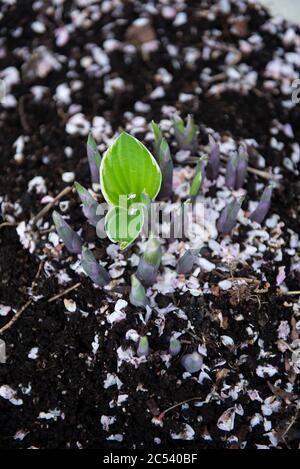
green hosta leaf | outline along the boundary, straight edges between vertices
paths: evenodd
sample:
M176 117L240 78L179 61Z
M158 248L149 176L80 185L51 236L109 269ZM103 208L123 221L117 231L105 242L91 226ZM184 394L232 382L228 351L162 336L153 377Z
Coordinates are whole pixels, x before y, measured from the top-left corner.
M108 236L111 241L116 242L120 244L121 249L126 249L139 235L143 227L144 223L144 205L140 205L136 210L131 209L127 210L123 207L112 207L107 214L105 220L105 229Z
M103 195L107 202L115 206L119 206L119 196L127 196L129 206L142 201L142 194L147 193L151 200L155 199L160 189L162 178L160 168L152 155L143 144L129 134L123 132L115 141L105 154L101 162L100 173L101 187Z

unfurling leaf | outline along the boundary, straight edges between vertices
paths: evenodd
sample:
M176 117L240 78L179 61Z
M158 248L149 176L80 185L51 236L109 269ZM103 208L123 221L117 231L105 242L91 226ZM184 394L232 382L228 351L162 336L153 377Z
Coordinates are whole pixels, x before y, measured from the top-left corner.
M131 275L131 283L130 302L133 306L147 308L145 307L149 305L149 300L146 295L145 289L141 283L135 275Z
M91 225L92 225L96 227L101 218L101 216L96 214L99 206L97 202L92 196L89 192L89 191L79 184L80 183L75 182L75 187L78 194L81 200L82 204L82 209L85 216Z
M87 145L87 153L90 170L91 175L92 183L99 184L100 182L100 173L101 157L97 149L97 145L96 142L93 137L90 133L88 138Z
M270 208L271 204L271 200L272 196L273 186L269 184L264 190L260 200L256 208L249 217L251 221L256 222L260 224L262 224Z
M220 233L224 234L228 234L232 231L235 226L237 222L237 219L238 213L241 208L242 204L244 200L244 197L241 197L239 200L235 199L224 208L217 223L217 228Z
M214 138L210 135L209 134L210 155L206 168L206 175L209 180L213 181L217 179L219 173L220 165L220 148L219 144L215 142Z
M94 255L91 251L86 248L83 248L82 255L81 264L84 271L91 279L95 284L102 287L108 284L111 280L110 276L106 270L96 259Z
M68 251L74 254L78 254L81 253L82 247L82 241L80 237L68 224L58 212L54 211L52 215L53 220L56 228L56 230L59 236L63 241Z
M161 260L162 254L161 245L158 239L152 237L147 241L146 249L142 258L140 259L137 271L137 277L144 285L149 286L153 285L156 279Z
M193 198L197 196L201 188L204 177L204 172L205 163L207 162L207 158L205 157L201 157L198 162L196 167L195 174L194 178L192 182L189 194Z
M149 346L149 342L147 336L144 336L140 338L137 350L137 356L140 357L144 356L146 357L149 355L150 351Z
M181 360L181 363L183 367L184 367L186 371L192 374L196 372L200 371L203 365L203 359L201 355L197 352L192 352L194 353L184 355Z
M111 205L116 206L120 205L119 196L126 196L128 201L128 206L136 203L140 203L142 194L147 194L151 200L155 199L160 190L162 178L160 169L155 159L143 144L127 133L123 132L114 142L105 154L102 160L100 170L101 189L105 200Z
M113 242L119 242L122 249L124 249L132 243L138 236L143 228L145 215L147 208L145 204L146 199L150 201L156 198L161 186L162 177L160 169L154 158L144 145L135 138L128 134L123 132L115 141L105 154L102 160L100 171L101 188L104 197L113 207L108 213L105 220L105 224L108 236Z

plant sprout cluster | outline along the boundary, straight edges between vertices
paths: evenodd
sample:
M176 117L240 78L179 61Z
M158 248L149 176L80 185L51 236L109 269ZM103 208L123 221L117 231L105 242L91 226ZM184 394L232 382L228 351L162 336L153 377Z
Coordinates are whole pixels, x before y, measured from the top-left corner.
M119 243L121 249L126 249L136 240L143 230L146 212L150 210L153 200L172 200L174 165L170 147L158 124L152 121L151 125L154 137L154 157L143 144L134 137L125 132L120 134L102 157L99 153L94 138L90 134L87 144L87 153L92 183L100 185L102 194L109 207L108 212L104 218L98 201L91 192L76 182L75 187L81 202L83 213L90 225L104 230L111 241ZM147 309L149 302L145 288L152 286L156 281L162 258L162 250L160 240L150 235L143 255L140 259L136 273L131 276L130 302L134 307ZM94 284L104 288L111 280L109 273L96 259L92 251L85 247L82 238L73 230L59 213L54 210L53 219L57 233L71 254L81 255L81 267ZM209 154L198 157L194 177L190 185L189 200L194 204L201 190L205 178L215 182L221 170L221 156L220 145L209 135ZM248 170L248 155L246 145L241 144L238 149L229 156L225 170L225 183L228 188L235 191L240 189L244 186ZM192 116L188 116L186 123L179 117L174 118L173 123L174 136L180 149L194 153L197 149L197 129ZM230 235L237 223L238 214L245 197L235 198L223 208L217 223L218 232L222 235ZM249 216L251 221L262 224L270 208L272 193L272 185L267 185L264 190L255 210ZM179 275L188 275L193 271L200 249L188 249L178 261L176 270ZM201 369L203 363L202 356L197 352L183 356L181 362L186 371L193 373ZM150 352L148 338L144 336L140 338L137 350L137 356L147 356ZM169 352L172 357L180 353L181 346L180 341L174 337L170 337ZM134 232L124 234L124 225L134 221ZM126 205L119 204L122 197L126 199Z

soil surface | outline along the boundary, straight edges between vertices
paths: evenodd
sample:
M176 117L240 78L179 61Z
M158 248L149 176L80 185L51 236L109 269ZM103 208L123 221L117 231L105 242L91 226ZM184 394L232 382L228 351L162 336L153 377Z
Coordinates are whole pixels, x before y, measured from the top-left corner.
M29 300L20 317L0 335L6 346L6 363L0 363L0 448L227 448L300 448L300 349L300 296L288 293L299 290L300 271L299 248L299 217L300 105L292 102L293 82L299 75L300 32L297 27L273 18L255 2L200 1L148 2L114 0L99 2L89 0L33 2L22 0L0 4L0 77L7 91L0 104L0 203L0 331ZM50 210L33 224L34 216L75 179L88 188L91 184L84 143L91 128L102 153L118 129L125 128L153 148L148 126L152 118L161 123L175 156L178 148L171 130L171 117L176 111L183 117L192 112L199 129L199 155L206 146L211 132L221 141L226 155L232 142L246 141L250 152L250 166L264 172L264 177L249 172L244 212L231 238L215 237L215 246L207 238L200 256L216 268L199 268L186 280L173 274L176 258L186 249L185 239L164 247L164 258L157 283L149 292L153 308L151 316L129 304L130 277L143 250L140 242L122 254L108 240L100 241L83 217L76 194L70 192L55 205L94 248L98 259L108 268L114 281L108 289L97 288L82 272L76 255L71 257L55 237ZM269 217L265 226L250 227L243 216L268 182L268 175L275 175L276 183ZM190 375L181 367L181 355L198 349L205 359L201 373ZM193 173L192 164L178 164L174 200L183 198L184 186ZM214 209L228 197L221 175L216 186L208 185L204 190ZM151 351L146 361L135 356L136 339L148 333ZM180 356L172 358L167 354L169 337L177 331L183 344ZM196 398L167 412L161 423L156 417L173 405ZM221 281L231 281L227 289ZM61 297L55 296L75 286Z

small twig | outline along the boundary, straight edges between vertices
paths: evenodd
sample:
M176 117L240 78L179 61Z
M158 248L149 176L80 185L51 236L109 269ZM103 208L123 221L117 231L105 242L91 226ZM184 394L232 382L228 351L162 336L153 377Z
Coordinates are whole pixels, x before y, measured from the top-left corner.
M284 292L280 293L284 296L287 296L300 295L300 291L289 291L288 292Z
M166 413L167 413L182 405L192 401L196 401L196 400L200 401L203 399L200 397L194 397L180 402L166 409L165 411L161 412L159 416L158 415L158 420L162 420L165 417Z
M289 450L290 448L291 450L290 446L286 440L286 437L291 429L295 424L298 418L299 412L298 408L296 413L287 427L283 433L284 434L278 434L281 440L285 443Z
M253 283L260 284L260 281L254 278L240 277L235 277L231 276L233 277L228 277L228 280L231 281L243 281L247 283Z
M1 334L11 327L18 319L25 310L32 304L33 300L31 297L22 307L21 307L10 321L4 326L0 329L0 334Z
M280 343L284 345L292 354L294 351L289 345L287 342L282 339L281 338L278 342L278 344Z
M71 192L74 189L70 186L68 186L62 190L58 195L41 210L33 219L33 223L36 223L39 219L44 217L53 206L62 198Z
M42 269L44 265L44 261L41 261L37 272L36 276L35 276L31 286L32 290L33 289L37 286L37 281L40 276Z
M211 77L210 82L211 83L219 82L220 81L224 81L224 78L225 80L227 76L226 73L222 72L224 73L220 73L215 75Z
M16 313L10 321L4 326L0 329L0 335L8 329L18 320L21 315L33 302L33 298L30 298ZM39 265L37 273L34 278L31 285L31 289L34 289L37 285L36 281L39 277L41 273L44 263L42 260Z
M256 175L264 179L277 181L277 180L281 179L281 176L272 174L266 171L264 171L248 166L248 172ZM189 158L180 164L195 164L199 161L199 157L191 157ZM224 155L220 155L222 156L220 157L222 161L227 162L228 158Z
M4 222L1 224L0 225L0 229L6 226L16 226L16 223Z
M266 171L259 170L255 168L248 166L248 172L259 176L262 178L269 180L276 180L280 179L280 176L271 174ZM228 161L228 157L224 155L220 155L222 156L220 157L222 161L226 162Z
M299 413L298 409L295 415L290 423L284 432L280 437L284 439L285 437L296 422L298 418Z
M43 230L39 230L39 234L42 235L48 234L52 232L53 232L53 227L48 229Z
M184 332L188 334L196 340L201 341L202 339L188 330L184 330Z
M70 292L76 289L80 286L81 286L81 282L78 282L78 283L60 293L56 295L50 299L49 298L48 303L51 303L64 296Z

